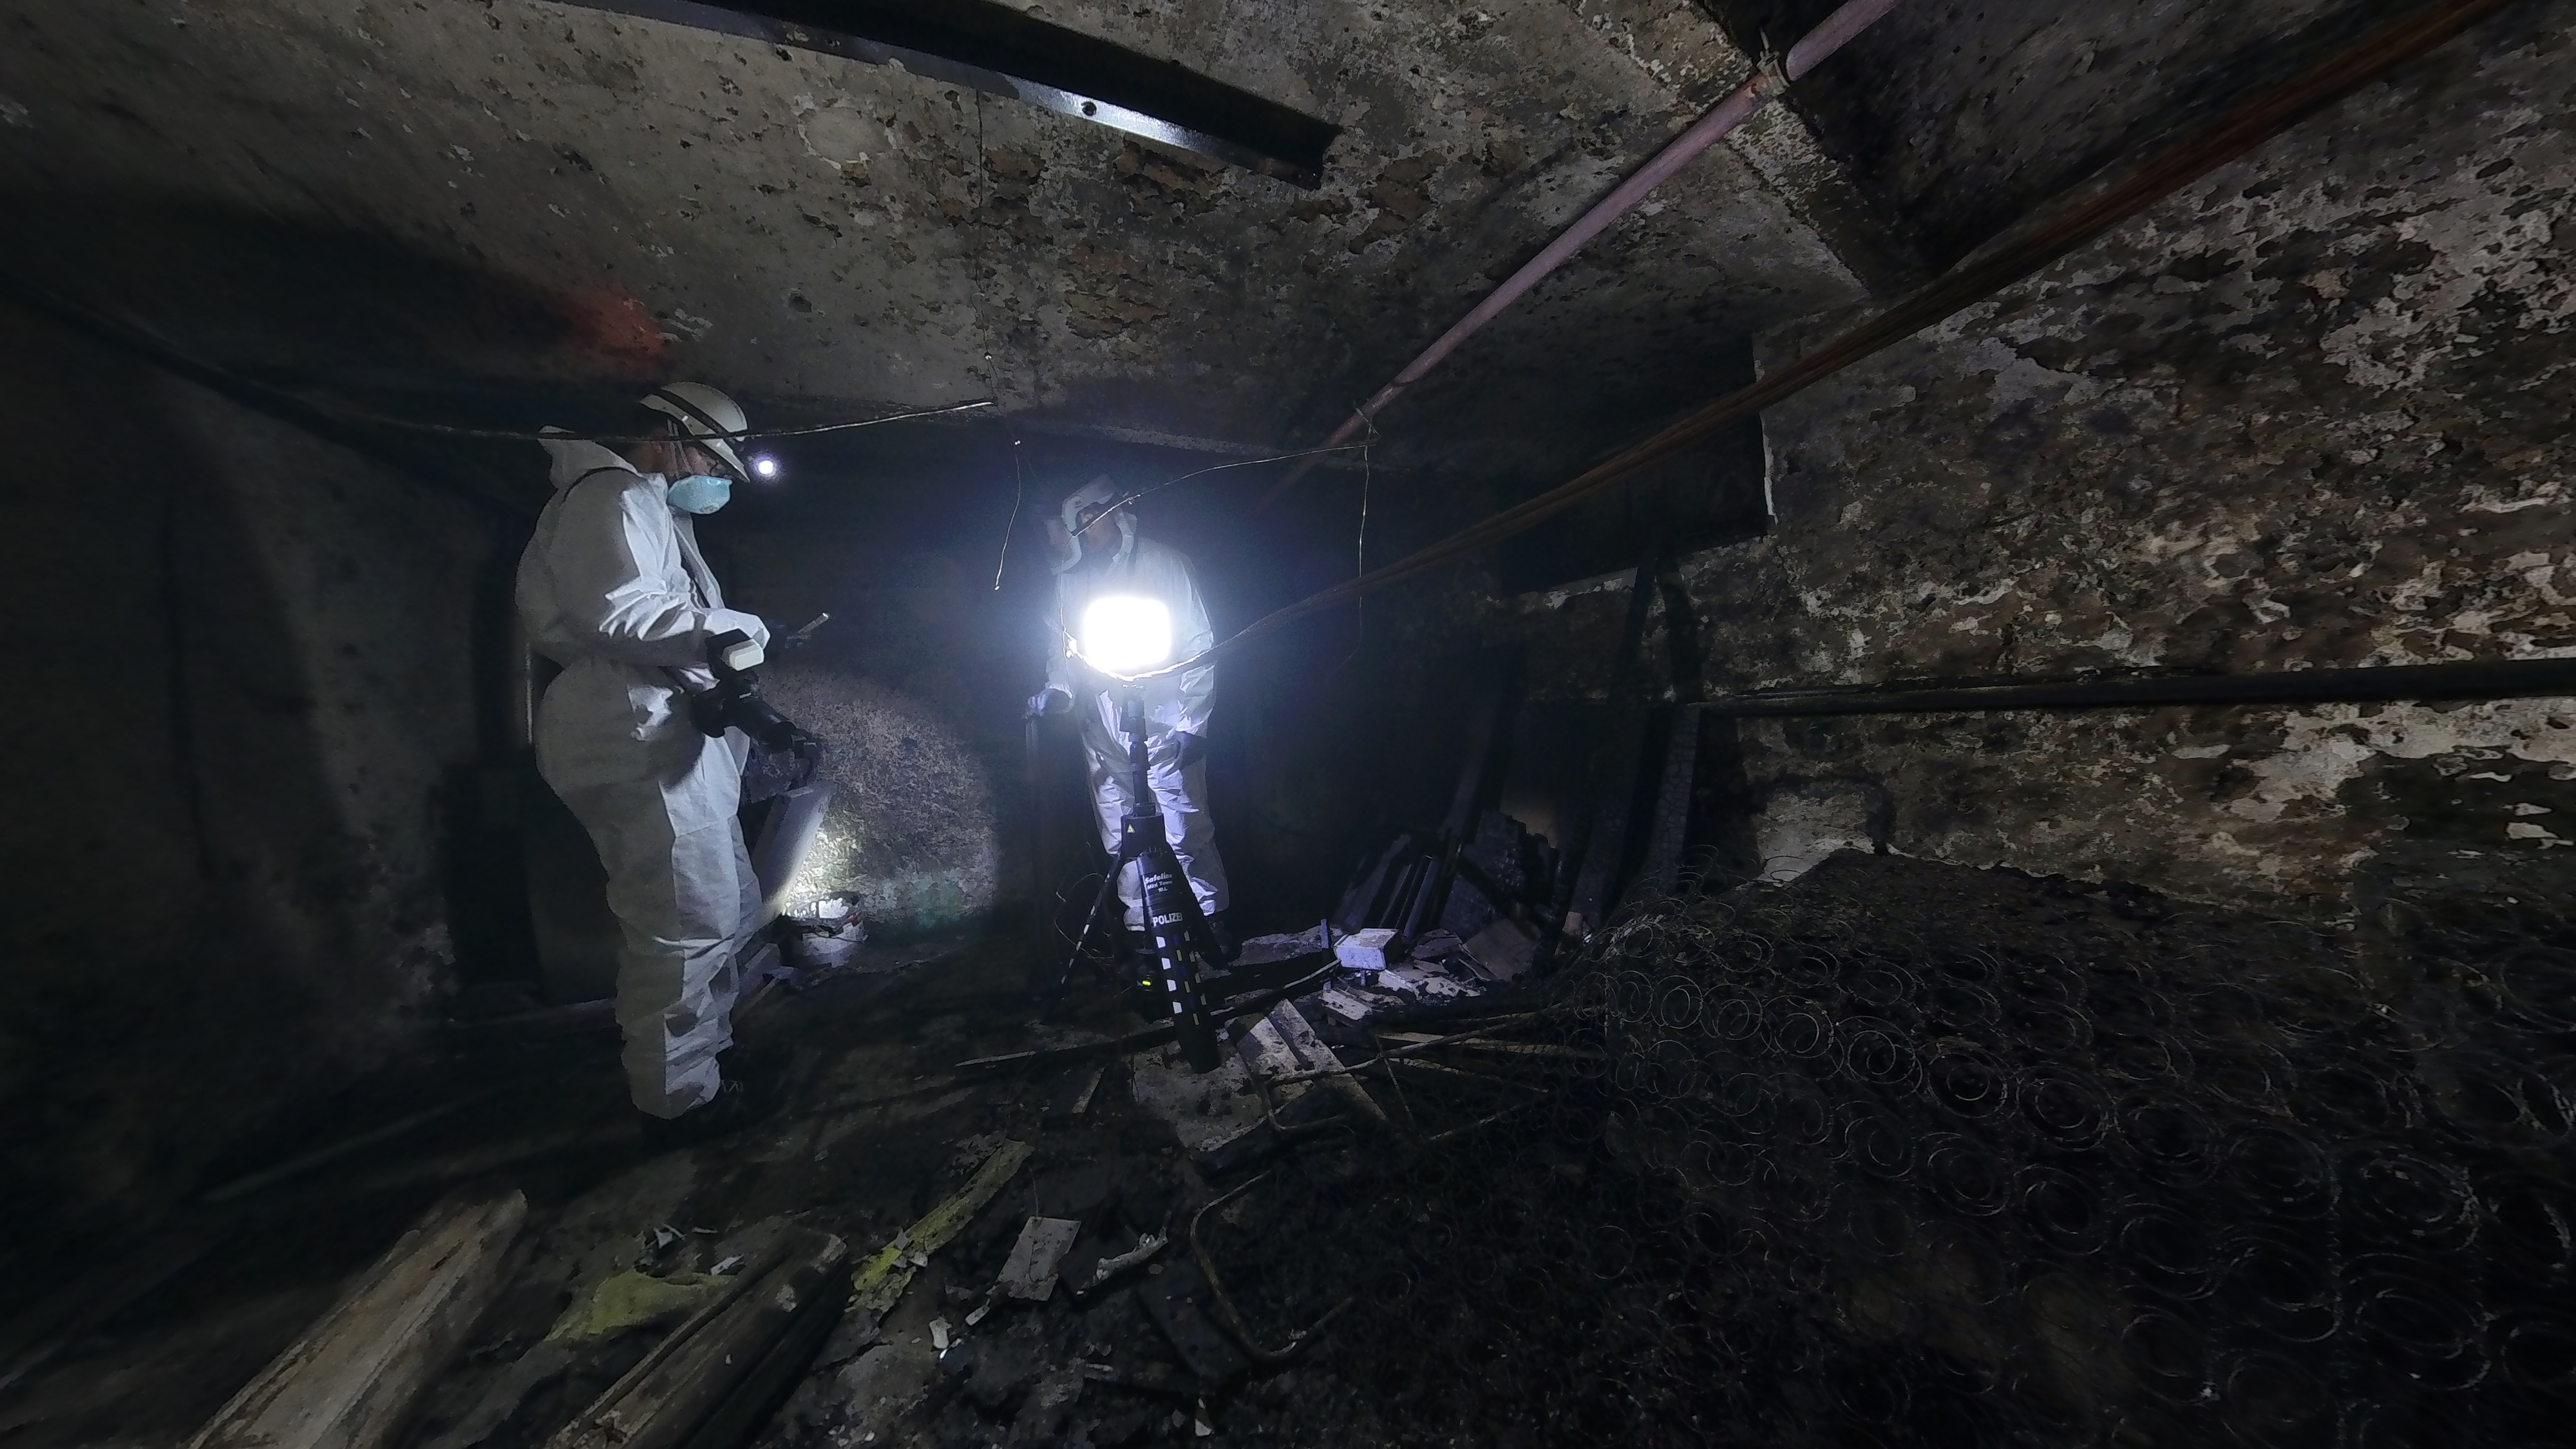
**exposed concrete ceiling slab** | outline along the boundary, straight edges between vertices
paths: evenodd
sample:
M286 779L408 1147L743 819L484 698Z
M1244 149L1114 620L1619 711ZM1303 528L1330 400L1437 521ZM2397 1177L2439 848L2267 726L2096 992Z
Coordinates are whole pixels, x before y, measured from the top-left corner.
M25 217L10 264L230 364L287 379L446 391L689 373L759 396L854 408L998 396L1009 409L1092 426L1263 444L1314 437L1595 196L1749 71L1751 62L1694 5L1500 0L1484 8L1186 0L1028 9L1344 126L1319 191L1142 147L1103 128L907 73L539 0L21 0L0 23L0 181ZM1384 422L1393 445L1469 467L1554 468L1703 395L1752 329L1859 298L1860 280L1819 221L1844 183L1811 142L1715 151L1595 245Z
M566 0L574 4L867 63L896 66L922 76L1106 126L1147 142L1311 187L1320 179L1324 156L1340 128L1171 62L1137 52L992 0L615 0Z
M1905 232L1916 253L1944 267L2055 195L2167 134L2281 80L2366 31L2420 5L2420 0L2141 0L2137 3L2078 5L2026 0L1910 0L1851 43L1843 68L1821 72L1793 92L1790 101L1875 210ZM1822 19L1838 0L1704 0L1742 44L1781 43Z

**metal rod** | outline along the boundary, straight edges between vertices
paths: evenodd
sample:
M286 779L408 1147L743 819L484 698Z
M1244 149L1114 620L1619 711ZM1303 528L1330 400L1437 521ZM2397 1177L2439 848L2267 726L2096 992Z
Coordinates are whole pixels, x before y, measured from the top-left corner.
M1324 156L1341 128L1165 60L1136 52L998 0L566 0L581 7L880 65L892 64L926 78L1025 103L1312 189L1319 184Z
M1195 668L1285 625L1468 558L1642 474L1766 408L2024 279L2363 85L2421 56L2502 9L2513 0L2441 0L2391 24L2155 154L2121 180L1953 270L1886 311L1744 389L1725 395L1650 438L1561 485L1405 557L1274 611L1214 647L1157 673Z
M1441 1076L1461 1078L1478 1083L1521 1090L1539 1091L1543 1089L1531 1084L1416 1059L1392 1059L1390 1064L1402 1067L1409 1071L1422 1071Z
M1566 923L1588 881L1592 846L1608 811L1605 794L1608 781L1624 772L1633 775L1630 743L1637 704L1632 698L1652 595L1650 580L1660 566L1665 546L1660 540L1646 550L1633 571L1620 645L1615 658L1609 695L1614 711L1609 736L1595 741L1586 761L1583 786L1568 824L1530 969L1532 975L1547 976L1565 939Z
M1356 1300L1345 1297L1307 1329L1293 1331L1285 1347L1269 1350L1253 1338L1199 1237L1200 1223L1208 1214L1245 1194L1270 1176L1264 1172L1205 1204L1191 1217L1186 1236L1193 1257L1209 1285L1221 1317L1238 1344L1253 1360L1266 1367L1278 1367L1291 1361Z
M969 1059L954 1065L957 1072L1060 1064L1099 1055L1122 1055L1163 1045L1177 1039L1174 1027L1163 1025L1100 1041ZM1335 961L1280 988L1243 1001L1230 1001L1210 1009L1211 1016L1233 1021L1266 1013L1280 1003L1323 985L1329 977L1342 968Z
M1460 1127L1443 1131L1421 1139L1421 1145L1427 1146L1450 1140L1499 1122L1516 1113L1526 1109L1532 1103L1519 1103Z
M2576 657L2465 663L2276 671L2246 675L2178 676L2094 681L1921 688L1842 692L1808 690L1750 692L1712 701L1696 708L1725 717L1746 718L2155 707L2168 705L2362 703L2576 696Z
M1557 1006L1500 1020L1474 1031L1417 1042L1392 1050L1380 1046L1379 1054L1360 1065L1310 1069L1267 1078L1267 1085L1275 1087L1342 1076L1353 1076L1385 1063L1415 1056L1435 1048L1480 1040L1507 1026L1556 1015L1565 1008Z
M1322 446L1329 448L1345 443L1399 395L1439 365L1467 339L1500 314L1674 174L1749 119L1790 82L1802 76L1896 6L1902 0L1849 0L1793 47L1778 70L1762 68L1591 207L1452 326L1346 419ZM1311 456L1292 469L1259 503L1264 509L1291 490L1316 464Z

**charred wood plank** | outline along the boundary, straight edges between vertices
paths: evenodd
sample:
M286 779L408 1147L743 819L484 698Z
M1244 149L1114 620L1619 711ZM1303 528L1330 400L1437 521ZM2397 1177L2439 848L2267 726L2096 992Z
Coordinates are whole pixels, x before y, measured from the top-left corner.
M527 1214L525 1198L515 1190L498 1197L453 1197L441 1201L365 1272L332 1309L231 1399L190 1441L189 1449L367 1449L392 1443L405 1428L418 1394L449 1365L502 1284L502 1268Z
M841 1273L848 1251L840 1238L810 1229L790 1229L743 1274L745 1284L678 1328L641 1363L597 1398L549 1441L549 1449L729 1449L751 1436L810 1361L848 1303L849 1287Z

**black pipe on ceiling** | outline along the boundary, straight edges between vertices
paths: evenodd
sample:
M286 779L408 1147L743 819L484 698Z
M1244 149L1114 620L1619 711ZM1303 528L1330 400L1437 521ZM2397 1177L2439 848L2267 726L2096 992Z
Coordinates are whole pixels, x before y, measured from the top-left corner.
M2232 675L2174 675L2086 681L2006 682L1920 687L1861 686L1750 691L1709 701L1695 707L1721 717L1741 718L2131 708L2177 705L2437 702L2576 696L2576 657L2395 666L2288 670Z

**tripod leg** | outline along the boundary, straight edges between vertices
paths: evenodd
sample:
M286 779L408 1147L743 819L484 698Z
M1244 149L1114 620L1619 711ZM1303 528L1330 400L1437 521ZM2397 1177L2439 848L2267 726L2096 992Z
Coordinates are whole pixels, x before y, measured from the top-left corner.
M1147 920L1154 941L1159 984L1184 1057L1195 1073L1214 1070L1223 1060L1213 1022L1209 1019L1194 964L1201 950L1196 940L1209 934L1174 854L1157 829L1140 854L1140 867Z
M1104 918L1117 905L1116 882L1126 863L1123 858L1112 862L1083 926L1077 935L1064 967L1046 1000L1041 1019L1052 1014L1070 985L1074 972L1084 964L1084 951L1094 933L1102 926Z
M1032 899L1036 904L1035 936L1042 949L1052 934L1055 921L1049 906L1050 875L1047 858L1050 835L1048 828L1047 794L1041 779L1042 716L1032 711L1024 722L1023 785L1029 817L1028 848L1030 860Z
M1223 954L1205 914L1188 884L1186 874L1180 870L1175 857L1172 869L1181 882L1173 900L1183 918L1183 927L1192 943L1197 960L1212 967L1223 966Z

